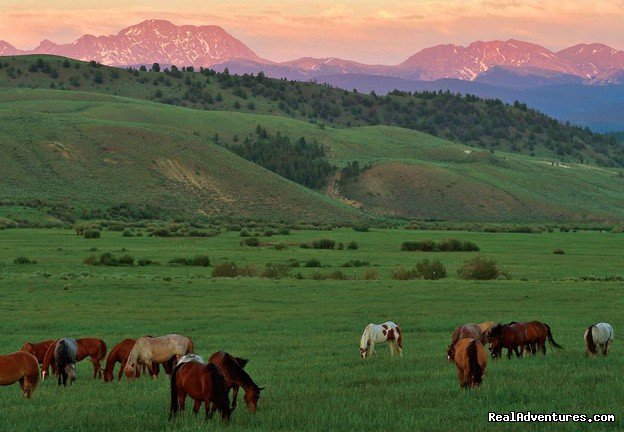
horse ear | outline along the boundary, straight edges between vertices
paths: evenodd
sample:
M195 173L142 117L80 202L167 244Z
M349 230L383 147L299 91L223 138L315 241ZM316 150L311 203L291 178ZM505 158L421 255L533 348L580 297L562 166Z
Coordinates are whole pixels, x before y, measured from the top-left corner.
M260 392L261 391L265 389L267 387L259 387Z

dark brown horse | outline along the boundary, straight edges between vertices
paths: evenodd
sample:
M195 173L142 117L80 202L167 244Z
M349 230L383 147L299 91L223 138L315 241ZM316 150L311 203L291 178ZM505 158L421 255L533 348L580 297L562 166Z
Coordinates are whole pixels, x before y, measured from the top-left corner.
M537 321L532 321L527 323L526 322L527 334L527 339L525 347L532 355L536 354L538 348L544 354L546 354L546 341L548 340L552 347L559 349L564 348L556 343L552 335L551 329L547 324Z
M527 343L527 327L526 323L521 323L513 322L509 324L497 324L492 327L489 332L490 351L493 358L501 357L503 347L507 349L507 359L511 358L513 351L518 358L523 354L525 346Z
M78 362L88 357L89 357L93 365L93 377L94 379L102 377L102 368L100 362L105 358L107 351L106 343L102 339L92 338L80 338L76 340L78 346L78 350L76 360Z
M224 376L219 368L212 363L206 364L194 361L178 363L172 372L171 377L171 388L170 421L180 411L184 410L186 397L187 395L194 399L194 413L198 414L202 401L205 405L206 420L210 419L216 410L220 411L222 421L229 421L231 414L230 403L228 394L229 390Z
M249 360L234 357L226 352L221 351L213 353L209 359L209 363L214 364L220 368L226 380L227 387L232 389L232 411L237 407L237 397L240 386L244 389L245 393L244 398L249 412L254 413L257 409L257 405L262 388L256 385L252 378L244 369Z
M466 389L481 385L487 365L487 355L482 343L479 340L471 338L461 338L454 344L453 355L452 359L456 366L460 387Z
M49 348L56 340L47 340L37 343L25 342L20 350L21 351L26 352L31 354L37 358L39 364L42 364L46 353Z
M447 358L449 361L453 361L453 354L455 345L460 339L465 338L472 338L480 341L482 344L485 343L485 337L479 325L472 323L467 324L456 327L452 335L452 339L450 344L447 350Z
M118 373L118 380L121 379L128 357L137 339L128 339L121 340L110 352L107 359L104 371L104 382L109 382L113 380L114 370L116 363L120 363L121 366ZM166 372L169 375L173 369L172 360L163 364ZM158 364L153 364L153 372L157 377L159 374L160 368ZM136 377L140 377L141 373L141 368L137 365L135 372ZM146 370L146 366L141 364L144 373Z
M39 364L37 358L33 355L26 352L20 351L10 354L0 356L0 386L6 386L18 382L25 398L30 398L38 385L39 379Z

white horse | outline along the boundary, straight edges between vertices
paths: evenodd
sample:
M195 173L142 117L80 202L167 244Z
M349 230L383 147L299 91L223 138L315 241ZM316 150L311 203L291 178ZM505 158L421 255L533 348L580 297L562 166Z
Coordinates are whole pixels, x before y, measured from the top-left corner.
M380 343L387 342L389 346L392 356L396 353L402 357L402 335L399 326L390 320L380 325L372 324L366 325L360 341L360 355L363 359L373 354L375 344Z
M586 355L597 355L597 346L599 346L604 356L608 355L608 352L610 345L614 338L614 334L613 327L607 323L599 323L591 326L585 331L584 337L586 345Z

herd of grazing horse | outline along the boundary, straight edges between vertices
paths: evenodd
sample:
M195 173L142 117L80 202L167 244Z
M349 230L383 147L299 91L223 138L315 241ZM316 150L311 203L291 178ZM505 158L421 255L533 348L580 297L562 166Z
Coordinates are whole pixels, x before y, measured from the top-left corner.
M222 420L229 421L232 411L236 408L238 392L241 386L245 392L244 398L249 412L255 413L262 388L258 386L244 369L249 360L235 357L223 351L213 353L206 364L199 355L194 353L194 345L191 339L175 333L160 337L145 336L137 339L123 339L110 352L103 370L100 362L107 356L107 345L102 339L92 338L46 340L38 343L25 342L19 352L0 356L0 385L9 385L18 382L25 398L30 398L39 383L40 365L42 379L49 375L49 370L58 377L58 385L66 386L69 380L70 386L76 378L76 363L88 357L93 365L93 379L101 379L107 383L113 381L116 363L120 363L118 381L124 373L127 379L134 379L147 371L152 378L157 378L161 364L170 378L171 401L170 406L170 420L184 409L187 395L194 400L194 414L198 413L202 403L205 404L206 418L210 418L218 410ZM232 404L228 395L232 389Z
M451 362L455 363L460 387L467 388L479 386L482 382L487 366L487 354L484 347L489 343L492 358L501 358L503 348L507 349L507 359L511 358L513 353L520 358L523 354L534 355L539 351L545 355L547 341L556 349L564 348L554 340L550 325L537 321L529 322L513 322L502 324L495 322L471 323L458 326L454 331L447 352L447 359ZM388 343L392 356L396 353L402 356L402 336L399 326L394 322L388 321L380 325L370 324L366 326L360 340L360 356L364 359L373 354L376 343ZM599 323L588 327L584 335L587 356L596 355L598 346L603 355L607 355L614 337L613 328L609 323Z
M236 407L238 392L242 386L248 411L254 414L262 390L244 369L248 361L221 351L213 353L206 364L195 352L192 340L182 335L171 334L160 337L146 336L135 339L123 339L109 353L104 370L100 363L107 355L107 345L102 339L92 338L46 340L38 343L25 342L19 352L0 356L0 387L18 382L25 398L30 398L39 383L40 364L43 380L49 373L49 368L58 378L58 385L65 386L76 379L76 363L88 357L93 365L93 379L103 378L105 383L113 381L116 363L120 363L118 381L124 373L127 379L134 379L147 371L152 378L157 378L161 364L170 378L170 420L184 409L187 396L194 400L193 412L197 415L203 402L207 420L218 410L223 421L229 421L232 412ZM554 339L549 325L537 321L502 324L494 322L472 323L458 326L454 331L447 352L447 358L456 365L459 382L462 389L481 385L487 366L487 355L484 347L489 343L492 358L501 358L503 348L507 350L507 357L527 355L546 354L546 342L556 349L563 349ZM382 324L370 324L366 326L360 340L360 355L363 360L375 354L375 344L388 343L392 355L403 356L402 331L395 322L388 321ZM596 355L599 348L605 357L614 338L613 327L606 322L588 326L584 335L587 356ZM228 395L232 389L232 404Z

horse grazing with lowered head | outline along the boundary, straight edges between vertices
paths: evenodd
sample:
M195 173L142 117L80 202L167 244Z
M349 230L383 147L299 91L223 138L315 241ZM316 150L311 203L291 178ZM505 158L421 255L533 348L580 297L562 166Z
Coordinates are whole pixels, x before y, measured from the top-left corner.
M169 334L169 335L158 337L143 337L138 339L134 345L127 359L124 369L127 379L135 378L137 365L145 365L154 380L157 376L153 364L165 363L171 360L177 361L186 354L194 352L194 344L189 338L176 334Z
M527 327L525 323L519 323L513 322L509 324L496 324L489 330L490 351L493 358L497 358L501 357L503 348L507 348L507 358L510 359L514 351L517 357L519 357L523 354L525 346L527 342Z
M526 341L525 348L530 355L535 355L538 349L545 355L546 353L546 341L548 340L551 346L558 349L564 348L554 340L550 326L544 323L537 321L532 321L525 323L522 323L526 325Z
M50 346L54 344L55 340L47 340L37 343L25 342L21 348L20 351L26 352L31 354L37 358L39 364L43 363L45 355Z
M484 323L476 324L480 327L479 328L483 335L482 342L485 346L485 343L489 343L489 335L490 329L495 325L499 323L495 322L482 322Z
M460 338L449 351L449 355L456 366L460 387L466 389L481 385L487 365L487 355L482 343L478 339L470 338Z
M456 343L461 339L466 338L470 338L478 340L483 343L485 343L484 336L478 324L470 323L456 327L452 335L451 343L447 350L447 357L449 361L454 361L451 353Z
M194 399L194 406L193 411L197 415L203 402L205 406L206 420L210 419L216 410L220 411L222 421L229 421L231 414L230 403L228 394L229 392L224 375L219 367L211 363L205 364L195 359L187 359L188 361L179 362L172 371L170 384L171 396L169 421L184 409L187 395Z
M246 359L235 357L226 352L220 351L212 354L209 359L209 363L214 364L220 368L225 378L228 389L232 389L232 401L231 410L233 411L237 405L237 397L240 386L242 387L245 393L244 397L249 413L255 413L257 409L257 405L262 388L258 386L244 369L245 366L249 361Z
M584 334L584 338L586 345L586 355L597 355L597 346L599 346L604 356L607 356L611 344L614 338L614 334L613 327L607 323L598 323L588 327Z
M39 364L37 358L33 355L24 351L20 351L6 355L0 355L0 386L6 386L18 382L25 398L30 398L35 390L39 382Z
M93 366L93 377L94 379L102 377L102 368L100 362L106 356L107 350L106 344L102 339L92 338L80 338L76 340L78 348L76 361L78 362L87 357L89 357Z
M374 324L372 323L366 326L360 340L360 356L364 359L370 356L375 352L374 349L376 343L388 343L390 349L391 355L397 354L402 357L402 334L398 325L390 320L380 325Z
M77 343L74 339L68 338L64 338L57 341L54 346L54 362L56 366L56 372L58 376L58 385L60 386L62 381L63 386L66 386L68 378L71 385L76 379L76 361L78 349Z

